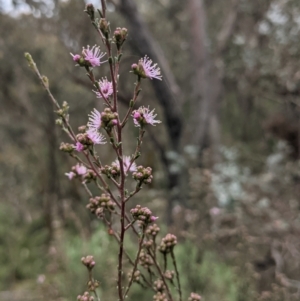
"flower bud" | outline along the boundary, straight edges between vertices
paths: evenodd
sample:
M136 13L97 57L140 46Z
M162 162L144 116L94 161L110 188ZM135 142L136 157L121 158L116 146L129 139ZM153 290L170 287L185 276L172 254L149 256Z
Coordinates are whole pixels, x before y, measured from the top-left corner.
M63 124L63 122L61 118L57 119L56 118L55 124L56 122L56 125L62 126Z
M101 18L98 25L100 30L105 37L107 40L109 36L109 22L107 22L107 20L103 18Z
M79 54L75 54L73 57L73 60L78 63L81 57Z
M154 225L149 225L149 226L146 231L146 233L154 238L156 237L160 230L160 228L156 225L158 224L152 224Z
M168 301L168 299L165 293L159 292L157 292L153 297L153 301Z
M93 198L90 198L89 203L86 207L93 213L100 217L105 209L106 210L112 211L115 209L115 205L116 205L111 199L109 195L105 194L100 195L102 196L97 196Z
M167 234L162 240L160 245L159 247L159 251L164 254L167 254L171 252L176 244L177 244L177 237L175 235L171 234Z
M189 296L188 301L200 301L201 300L201 296L198 294L192 292L190 295L190 298Z
M127 37L128 32L126 28L122 28L122 30L119 26L114 32L114 39L118 50L120 50Z
M136 171L132 174L134 179L138 182L138 186L141 187L143 183L145 184L149 184L151 183L153 178L152 174L152 170L150 167L144 168L143 166L139 166Z
M153 260L149 254L146 254L143 250L140 252L139 259L139 264L143 266L143 267L147 269L154 264Z
M90 17L91 21L95 21L95 10L93 4L89 3L91 4L87 4L85 10L84 10Z
M64 152L71 153L74 151L74 146L71 144L62 142L59 149Z
M157 292L161 292L162 293L165 289L166 288L162 280L161 279L157 279L159 280L154 281L154 288Z
M94 301L94 297L92 296L90 296L89 292L86 292L82 295L78 295L77 298L78 301Z
M81 262L90 270L92 270L94 267L96 263L94 260L93 256L89 255L85 257L83 257L81 258Z
M152 213L150 209L146 207L141 207L140 205L136 205L136 207L130 210L130 212L135 220L140 222L141 226L145 227L152 223L153 218Z

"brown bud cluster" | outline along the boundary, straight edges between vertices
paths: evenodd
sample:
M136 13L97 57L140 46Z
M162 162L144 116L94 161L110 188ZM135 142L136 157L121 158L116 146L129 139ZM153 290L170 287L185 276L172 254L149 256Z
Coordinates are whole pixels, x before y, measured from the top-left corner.
M136 207L130 210L130 212L135 220L141 222L141 225L145 226L154 221L156 218L152 216L152 213L150 209L146 207L141 207L140 205L136 205Z
M142 166L138 166L136 171L133 174L133 178L138 182L138 186L142 186L143 182L145 184L149 184L151 183L153 178L152 173L152 168L149 167L145 168Z
M157 292L153 297L153 301L168 301L168 299L165 293Z
M112 166L106 165L101 169L101 173L106 175L109 178L118 178L116 177L120 176L120 168L118 164L114 162L110 165Z
M117 124L118 120L117 122L118 117L118 113L114 112L112 112L110 108L105 108L103 112L101 113L101 117L102 127L106 129L107 130L111 130L112 127Z
M157 279L159 280L154 281L154 287L155 291L159 292L163 292L166 288L162 280L161 279Z
M98 215L96 216L101 216L104 210L106 210L113 211L115 207L116 204L112 201L109 195L103 193L101 196L97 196L93 198L90 198L89 203L86 207L91 211L91 213Z
M177 244L177 237L174 235L169 233L163 238L159 247L159 251L162 253L166 254L171 252L176 244Z
M151 235L153 238L156 237L160 230L160 229L157 224L152 224L154 225L149 225L149 226L146 231L146 234Z
M160 229L156 224L152 224L154 225L151 225L147 228L146 233L147 234L152 236L153 237L157 237L155 236L159 233Z
M127 37L128 32L126 28L122 28L118 27L114 32L114 40L116 44L118 50L120 50Z
M133 275L132 275L132 271L128 273L128 277L130 282L132 276L133 276L133 282L139 282L140 280L140 276L141 274L139 270L136 270Z
M85 257L83 257L81 258L81 262L90 270L92 270L96 263L94 260L93 256L89 255Z
M140 265L141 265L145 268L147 269L155 263L153 261L149 254L147 254L142 250L139 256L139 261Z
M165 278L169 280L172 280L174 278L175 272L174 271L166 270L164 274Z
M198 294L192 292L190 295L190 298L189 296L188 301L200 301L201 300L201 296Z
M70 144L71 143L66 143L62 142L59 149L64 152L71 153L74 151L74 145Z
M143 243L143 247L147 248L151 248L153 245L153 240L151 239L149 240L145 240Z
M89 280L87 284L89 291L95 291L99 286L99 281L95 280Z
M85 292L82 296L80 295L78 295L77 300L80 301L94 301L94 297L89 295L89 292Z

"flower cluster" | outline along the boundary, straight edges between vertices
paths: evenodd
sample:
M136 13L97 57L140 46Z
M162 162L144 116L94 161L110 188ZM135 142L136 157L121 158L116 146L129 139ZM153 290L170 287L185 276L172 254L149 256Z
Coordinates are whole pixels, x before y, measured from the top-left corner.
M87 173L87 172L91 170L89 170L83 165L78 163L74 166L73 166L71 171L70 172L66 172L65 174L69 179L70 180L77 177L84 178L84 177Z
M106 143L105 138L102 134L97 131L97 129L91 128L89 128L86 133L87 133L87 137L89 138L92 143L90 144L104 144Z
M112 211L115 209L115 205L116 205L111 199L109 195L103 193L101 196L97 196L93 198L90 198L89 203L86 207L93 213L97 215L97 216L101 216L104 210L107 210Z
M154 263L153 260L149 254L146 254L143 250L140 252L139 259L139 264L143 266L146 269L150 268L150 265L151 267Z
M118 163L114 162L110 165L105 165L105 166L101 168L101 173L106 175L109 178L114 178L114 179L120 176L120 168Z
M163 292L166 288L166 287L161 279L157 279L159 280L154 281L154 288L156 292Z
M156 122L158 124L162 122L158 120L155 120L155 118L157 115L158 114L154 114L155 109L154 108L151 112L149 108L143 106L138 109L139 110L134 110L132 113L133 120L136 127L143 127L148 124L155 126Z
M96 144L104 144L106 143L105 138L98 130L98 129L90 127L90 128L87 129L85 133L81 133L77 134L76 138L79 143L78 145L76 142L76 150L81 151L86 147Z
M87 284L89 291L95 291L99 285L100 284L99 281L92 279L93 280L89 280Z
M128 32L126 28L122 28L118 27L114 32L114 40L118 50L121 48L127 37Z
M81 262L90 270L92 270L94 267L96 263L93 256L89 255L85 257L83 257L81 258Z
M163 238L159 247L159 251L164 254L170 253L173 249L174 247L177 243L177 237L174 235L169 233Z
M59 149L64 152L71 153L74 151L74 145L69 143L66 143L62 142Z
M147 234L153 237L154 238L156 237L160 230L160 229L157 224L152 224L154 225L149 225L146 231L146 235Z
M151 239L147 240L144 240L143 243L143 247L147 249L151 248L153 245L154 241Z
M110 111L112 110L108 108L106 108L101 114L101 125L107 130L109 130L118 123L118 113Z
M190 298L189 296L188 301L200 301L201 300L201 296L198 294L192 292L190 295Z
M140 205L136 205L136 207L130 210L130 212L135 220L138 221L142 222L143 225L147 225L150 223L151 223L157 219L157 217L153 216L152 217L152 213L150 209L146 207L141 207Z
M153 301L168 301L168 299L165 293L157 292L153 297Z
M105 62L100 60L105 56L105 53L101 52L100 47L95 45L91 48L88 44L87 48L83 48L82 53L81 55L77 54L73 55L75 54L70 53L73 58L73 62L74 60L79 66L84 67L93 67L100 66L100 65Z
M149 184L151 183L153 178L152 173L152 168L149 167L145 168L142 166L138 166L136 170L133 174L133 178L138 182L138 186L142 186L143 182L145 184Z
M141 78L148 78L152 80L154 78L160 80L162 80L161 72L159 67L157 67L157 64L151 65L153 64L152 60L145 56L145 57L139 60L138 64L134 64L131 66L133 73L137 75Z
M72 167L72 169L69 173L65 173L66 176L71 180L74 178L79 178L84 181L87 182L91 181L96 179L96 175L94 171L88 168L81 164L76 164L76 165Z
M95 300L93 296L90 296L89 292L86 292L82 295L78 295L77 300L80 301L93 301Z
M96 94L97 98L102 98L106 99L113 94L113 87L112 82L108 81L107 78L102 78L102 80L98 80L100 81L96 82L96 85L98 89L98 91L92 91Z
M166 270L164 274L165 278L169 280L172 280L174 278L175 272L174 271Z
M140 278L141 272L138 270L136 270L132 276L132 272L131 270L128 274L129 281L131 281L131 277L133 277L133 282L139 282L141 277Z

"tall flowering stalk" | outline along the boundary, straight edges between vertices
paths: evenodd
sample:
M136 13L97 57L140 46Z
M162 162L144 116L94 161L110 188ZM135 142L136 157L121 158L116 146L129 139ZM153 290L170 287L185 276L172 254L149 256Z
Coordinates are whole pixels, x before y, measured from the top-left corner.
M101 113L95 109L89 114L87 124L79 128L77 133L71 128L68 111L69 107L67 103L59 104L50 91L48 79L40 73L30 54L26 53L25 56L30 66L38 76L55 106L58 117L57 122L69 136L71 143L62 143L60 149L74 158L77 162L66 175L70 180L79 181L83 186L89 197L88 210L102 220L107 227L110 234L114 236L119 246L117 274L117 294L120 301L125 300L134 282L148 288L154 292L154 300L175 301L174 293L178 293L178 300L182 301L182 294L174 250L178 240L173 234L167 234L158 244L159 227L154 223L158 217L153 215L150 209L139 205L129 210L130 199L139 192L142 187L153 181L152 168L138 165L136 161L141 154L141 145L148 126L156 126L161 122L155 119L157 115L148 107L142 106L136 110L132 110L138 101L138 97L141 90L142 79L153 79L162 80L160 69L146 56L132 66L132 72L136 77L134 92L125 115L120 117L118 103L118 77L122 54L122 49L127 37L127 28L116 28L112 35L109 23L106 18L106 3L102 0L102 9L98 11L100 17L96 18L95 10L92 4L87 5L85 11L89 16L104 46L105 51L98 45L84 47L81 54L71 54L73 61L80 67L84 68L91 83L91 89L106 107ZM100 283L93 278L92 272L96 264L92 255L81 258L88 271L88 291L78 296L78 300L84 301L101 300L96 290ZM123 145L123 133L130 118L138 130L136 149L129 157ZM131 258L124 245L124 238L128 230L132 230L138 239L137 250L135 258ZM97 153L97 149L103 147L108 141L116 156L116 160L104 166ZM96 79L93 68L100 68L103 63L109 63L109 74L103 74L102 79ZM132 177L136 182L135 190L127 190L125 181L128 177ZM124 280L124 260L125 256L132 268ZM91 184L99 188L99 195L94 195L89 188ZM113 229L115 219L119 220L119 228ZM168 270L168 256L172 265L172 270ZM191 298L196 300L199 295L195 294ZM112 186L116 188L117 194L113 193Z

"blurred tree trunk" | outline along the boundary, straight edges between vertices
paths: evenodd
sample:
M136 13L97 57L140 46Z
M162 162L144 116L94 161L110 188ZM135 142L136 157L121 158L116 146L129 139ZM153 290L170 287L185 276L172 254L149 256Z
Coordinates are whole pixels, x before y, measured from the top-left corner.
M209 122L210 122L212 106L211 97L212 97L211 92L214 87L210 85L210 79L212 64L208 48L208 39L206 31L206 15L203 0L188 0L188 9L190 17L191 27L191 40L190 44L191 54L191 66L193 66L192 83L192 97L193 101L191 105L192 121L193 121L192 128L198 129L194 131L193 140L193 144L199 146L200 151L209 145L208 136Z
M192 80L193 91L192 96L193 102L191 106L193 135L192 136L192 144L199 147L199 156L198 164L201 165L201 154L204 149L210 148L212 152L212 164L219 162L220 130L220 121L219 112L223 86L223 68L222 55L226 49L230 38L234 29L237 17L237 5L239 0L232 0L230 11L227 15L222 28L217 38L217 44L214 56L211 52L209 38L207 33L206 14L205 4L203 0L188 0L187 7L190 18L191 30L191 41L190 45L191 53L191 65L194 70Z

